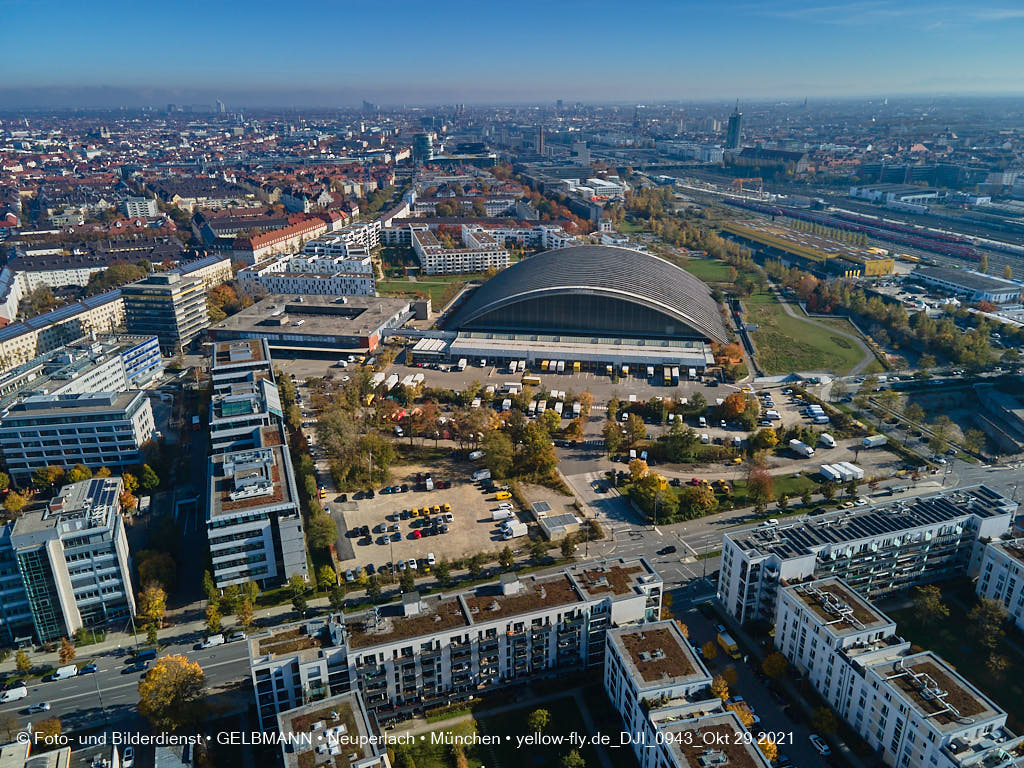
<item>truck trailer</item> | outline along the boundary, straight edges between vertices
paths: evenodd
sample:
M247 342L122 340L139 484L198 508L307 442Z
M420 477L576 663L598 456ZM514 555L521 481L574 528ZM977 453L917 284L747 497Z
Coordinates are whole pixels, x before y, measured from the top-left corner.
M801 441L793 438L789 443L789 448L795 453L803 457L809 458L814 456L814 449Z
M871 435L864 438L862 442L862 448L868 449L882 446L886 444L888 439L886 435L879 434L877 435Z

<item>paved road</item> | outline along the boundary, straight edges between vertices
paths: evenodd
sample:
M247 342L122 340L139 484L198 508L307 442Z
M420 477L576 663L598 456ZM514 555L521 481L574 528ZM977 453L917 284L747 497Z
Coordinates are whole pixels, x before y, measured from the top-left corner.
M14 713L22 723L52 717L59 717L66 732L130 716L138 702L139 673L123 673L130 659L126 648L120 652L111 651L95 657L81 656L76 661L94 661L98 667L98 672L58 681L29 681L29 695L24 699L0 706L0 712ZM193 650L194 639L172 643L162 650L159 655L182 654L200 663L207 677L207 686L210 691L244 682L249 676L247 643L239 642L204 650ZM50 702L50 712L31 715L26 712L27 707L40 702Z

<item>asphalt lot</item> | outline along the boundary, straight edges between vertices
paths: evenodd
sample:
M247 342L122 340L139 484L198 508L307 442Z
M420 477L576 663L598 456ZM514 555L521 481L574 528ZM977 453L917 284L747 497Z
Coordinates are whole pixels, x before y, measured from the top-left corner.
M373 499L350 500L347 504L334 504L337 494L328 495L328 504L335 519L341 518L346 530L369 525L371 537L355 537L348 535L354 556L341 562L344 568L354 568L372 563L377 569L393 561L425 558L431 552L438 559L454 560L470 554L498 551L505 546L492 515L500 503L493 492L485 493L480 485L472 483L467 476L480 465L446 459L438 465L425 466L413 465L402 466L393 474L392 485L409 485L409 492L384 494L377 492ZM401 516L414 508L441 506L450 504L453 519L446 534L424 535L419 539L412 538L415 531L424 531L423 517ZM431 490L416 490L416 474L430 472L434 480L451 480L451 488ZM395 541L395 534L373 530L382 524L397 527L402 539ZM505 503L515 504L510 498Z

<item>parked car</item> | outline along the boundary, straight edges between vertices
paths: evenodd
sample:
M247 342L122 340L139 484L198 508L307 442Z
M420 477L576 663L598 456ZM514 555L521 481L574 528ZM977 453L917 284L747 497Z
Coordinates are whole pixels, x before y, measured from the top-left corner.
M828 744L817 734L809 734L809 740L812 745L822 756L826 756L830 754L831 750Z
M85 665L78 670L78 675L94 673L98 670L96 663L90 663Z
M246 636L245 631L239 630L229 634L226 639L226 642L236 642L240 641L245 640Z
M355 581L355 577L354 573L351 569L347 569L344 574L344 578L346 582L350 583Z
M121 761L122 768L133 768L134 764L134 750L132 746L126 746L121 755L122 760Z
M410 559L407 561L408 567L411 570L417 570L418 567L415 559Z

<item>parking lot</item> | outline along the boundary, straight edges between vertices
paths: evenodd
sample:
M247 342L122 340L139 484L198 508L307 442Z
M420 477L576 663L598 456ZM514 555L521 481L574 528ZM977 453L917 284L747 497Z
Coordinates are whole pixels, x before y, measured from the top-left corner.
M341 567L354 569L372 564L376 570L391 562L425 559L432 552L437 560L455 560L475 553L500 551L507 543L513 546L526 539L505 541L499 531L499 522L491 518L500 503L514 504L511 499L498 500L494 491L485 493L480 485L471 482L468 475L480 465L446 459L428 467L412 465L400 467L393 474L392 485L408 485L409 491L396 493L380 493L377 488L374 497L354 500L351 493L347 504L339 504L340 495L332 494L327 501L333 517L342 524L354 557L342 560ZM451 487L431 491L417 490L417 476L429 472L435 483L451 482ZM444 504L450 505L451 522L441 523L448 526L447 533L432 533L434 519L445 520ZM423 515L411 516L411 509L431 508L429 519ZM353 530L369 527L370 536L354 535ZM434 506L440 508L440 515L433 511ZM381 530L380 525L388 526L391 530ZM348 548L341 546L339 556Z

